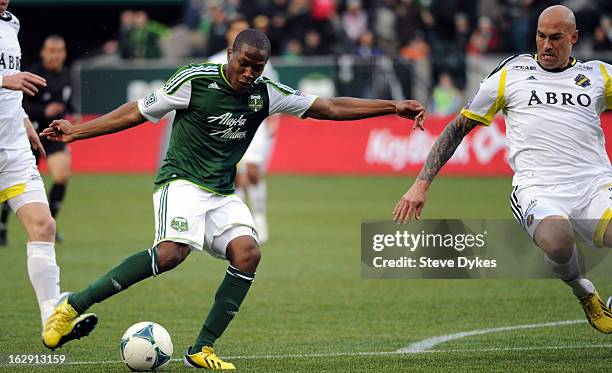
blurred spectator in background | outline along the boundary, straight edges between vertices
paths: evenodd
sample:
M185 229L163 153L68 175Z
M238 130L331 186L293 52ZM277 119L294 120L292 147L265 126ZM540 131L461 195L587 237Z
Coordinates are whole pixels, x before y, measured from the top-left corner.
M286 14L286 20L284 38L286 40L291 39L302 40L304 37L307 31L311 26L312 22L310 11L310 5L309 0L291 0L288 6Z
M500 42L498 34L491 19L486 16L481 16L479 19L477 28L475 29L470 38L467 47L467 53L474 55L499 52L500 50Z
M366 30L359 38L357 46L355 50L355 54L361 57L368 58L372 57L376 57L384 55L382 49L378 48L376 44L376 40L373 33L370 31Z
M596 27L594 34L594 42L593 49L597 51L607 51L612 50L612 22L610 16L602 16L600 25Z
M441 115L447 115L456 114L462 106L463 98L460 92L454 85L451 76L447 73L440 73L438 84L434 87L430 103L429 112Z
M287 62L299 62L301 59L303 48L301 42L297 39L290 39L286 44L283 53L283 60Z
M321 36L317 30L311 29L307 31L304 40L303 55L308 56L312 56L325 55L331 51L322 43Z
M160 39L167 35L169 31L167 27L153 20L149 19L146 11L124 11L121 15L121 23L119 33L119 50L121 57L125 59L138 58L161 58Z
M120 22L117 39L119 52L121 58L125 59L129 59L131 56L131 52L128 48L130 34L134 28L135 23L134 16L134 11L130 10L124 10L120 15ZM108 51L113 52L114 47Z
M226 44L225 34L226 34L228 27L226 13L222 5L222 1L218 0L213 0L208 3L208 12L210 17L206 19L203 19L200 28L205 40L205 55L212 55L221 49L225 48Z
M201 21L201 17L206 14L207 10L206 0L190 0L186 2L183 14L183 20L182 22L188 29L193 30L197 29L199 26Z
M396 30L400 43L405 44L409 43L416 35L417 32L422 32L425 28L422 16L422 10L420 4L415 0L400 0L400 4L396 7Z
M396 23L397 19L396 11L397 5L397 0L384 0L382 4L376 8L374 12L373 29L375 35L377 35L377 45L389 55L396 55L399 47L399 38L396 31L397 27Z
M534 32L537 18L541 10L558 2L547 0L502 0L500 4L502 8L502 16L501 20L504 24L505 30L504 30L510 41L510 50L514 53L531 53L535 48L535 43Z
M367 31L368 27L368 15L364 9L363 9L361 0L348 0L346 9L342 15L342 25L345 33L350 42L356 44L360 35Z
M429 45L425 39L424 33L419 31L415 33L413 38L405 45L401 47L400 51L400 55L404 58L410 60L423 60L428 58L430 51Z
M273 15L271 19L271 23L268 35L271 43L272 51L272 55L276 56L280 55L284 53L284 42L286 35L284 35L284 31L286 26L287 20L285 14L281 12L278 12Z

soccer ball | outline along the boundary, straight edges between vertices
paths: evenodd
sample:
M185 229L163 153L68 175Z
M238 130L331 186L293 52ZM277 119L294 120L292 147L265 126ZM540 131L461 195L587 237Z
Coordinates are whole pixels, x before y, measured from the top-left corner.
M173 345L169 334L160 324L145 321L137 323L129 327L123 335L120 344L120 354L123 361L132 371L139 371L158 370L170 362L173 351Z

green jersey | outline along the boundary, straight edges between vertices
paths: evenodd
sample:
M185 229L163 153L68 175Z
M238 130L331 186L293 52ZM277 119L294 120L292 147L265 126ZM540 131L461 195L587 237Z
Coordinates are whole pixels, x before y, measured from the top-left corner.
M267 116L277 113L286 113L301 117L310 107L316 98L264 77L258 78L246 92L240 93L233 90L224 74L222 64L192 64L179 68L170 78L163 87L138 101L139 109L143 116L152 122L157 122L168 112L176 110L167 154L157 174L155 181L156 188L176 179L186 180L214 193L227 195L234 192L234 182L236 167L249 145L258 127Z

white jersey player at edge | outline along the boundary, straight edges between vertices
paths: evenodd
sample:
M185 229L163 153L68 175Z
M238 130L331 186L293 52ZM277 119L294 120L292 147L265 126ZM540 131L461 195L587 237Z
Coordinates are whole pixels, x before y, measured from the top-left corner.
M278 125L279 118L277 114L265 119L258 128L252 141L238 165L236 176L236 193L249 207L253 215L253 219L258 232L259 243L263 245L269 238L269 232L267 216L267 184L264 178L273 143L273 135ZM226 37L228 48L232 46L235 39L239 32L249 28L249 22L241 16L235 16L229 23ZM225 64L228 60L227 48L207 58L207 62ZM274 81L279 81L279 77L271 62L267 62L262 75Z
M0 204L6 200L24 227L27 235L27 269L39 306L42 326L52 313L60 295L59 281L60 273L55 254L55 222L51 215L43 183L35 162L31 147L40 152L44 157L44 150L40 140L22 106L23 92L34 96L40 87L47 85L43 77L27 72L21 72L21 50L18 39L20 24L16 16L6 10L10 1L0 1L0 192ZM95 315L88 314L80 317L74 322L71 333L65 336L65 340L79 338L89 333L97 321Z
M489 125L497 112L502 111L506 121L510 165L514 171L513 188L510 199L512 212L519 223L542 250L554 273L568 285L579 300L590 324L602 333L612 333L612 313L607 305L603 304L592 282L585 278L581 272L575 244L575 234L594 247L612 247L612 168L606 153L604 136L599 116L605 109L612 109L612 66L599 61L580 62L571 57L572 48L578 39L575 17L571 10L561 5L546 8L539 16L536 34L537 55L517 55L506 59L482 82L478 91L456 119L447 126L430 151L427 160L415 182L395 206L394 215L396 222L407 222L413 217L420 218L430 184L435 176L452 155L464 137L474 128L480 125Z

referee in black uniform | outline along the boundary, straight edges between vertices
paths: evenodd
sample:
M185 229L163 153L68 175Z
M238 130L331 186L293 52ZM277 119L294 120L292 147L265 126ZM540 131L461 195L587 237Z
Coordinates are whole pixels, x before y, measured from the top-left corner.
M35 128L40 129L47 127L53 120L64 118L66 114L72 111L70 103L72 92L70 83L69 72L64 65L67 53L64 39L57 35L52 35L46 38L40 53L41 61L32 67L29 71L45 78L47 82L46 87L40 89L34 97L24 95L23 104L24 108ZM46 153L46 163L54 182L50 189L48 198L51 214L55 218L64 199L67 184L71 171L71 158L69 149L65 143L55 142L42 138L41 140ZM0 245L7 245L6 228L10 208L4 202L0 216ZM56 233L56 241L61 242L61 236ZM34 152L38 162L40 155Z

